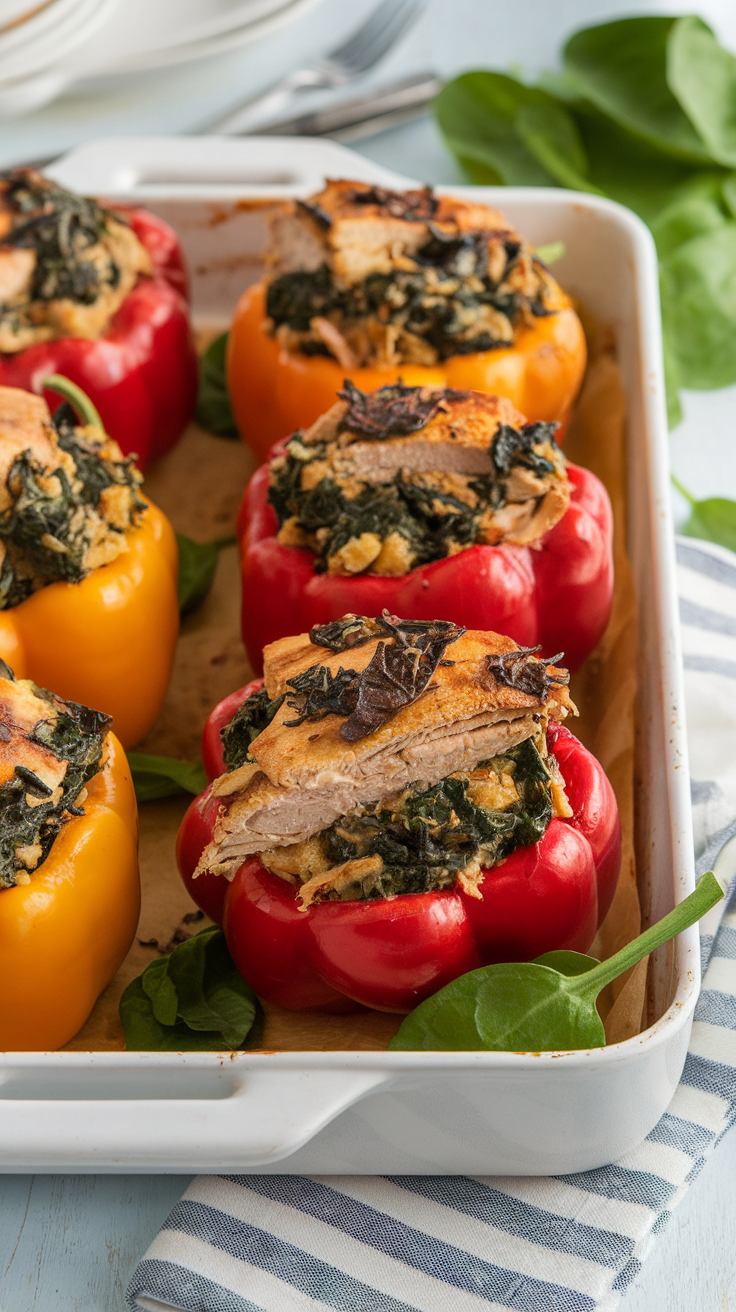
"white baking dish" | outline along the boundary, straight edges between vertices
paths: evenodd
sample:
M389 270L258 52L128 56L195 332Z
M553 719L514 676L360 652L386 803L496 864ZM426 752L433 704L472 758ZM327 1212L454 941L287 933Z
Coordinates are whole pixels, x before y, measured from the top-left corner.
M699 980L698 932L693 928L656 957L653 975L655 1025L637 1037L606 1049L556 1054L329 1053L219 1054L61 1053L0 1055L0 1168L7 1171L214 1171L538 1174L581 1171L616 1159L641 1141L665 1110L682 1072ZM667 452L655 253L647 230L631 213L605 200L560 191L482 188L473 193L500 205L533 244L563 239L568 251L559 268L561 281L595 314L615 325L629 408L629 543L641 613L637 776L639 865L646 918L656 920L693 888L693 860L668 487ZM101 142L75 151L50 170L58 180L84 192L140 198L175 224L184 242L193 275L195 316L202 322L224 322L244 285L258 276L264 236L262 203L270 198L310 193L330 174L406 186L404 180L331 143L292 140L147 140Z

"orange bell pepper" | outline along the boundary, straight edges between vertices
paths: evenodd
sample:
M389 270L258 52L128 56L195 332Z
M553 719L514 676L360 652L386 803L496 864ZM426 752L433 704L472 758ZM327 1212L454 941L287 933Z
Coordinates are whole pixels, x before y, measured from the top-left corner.
M31 874L29 883L0 889L0 1050L51 1050L66 1044L83 1025L100 993L114 976L132 943L139 915L140 897L137 856L137 809L129 767L120 743L109 733L101 770L88 782L82 815L70 819L59 832L45 861Z
M513 347L450 357L436 366L401 365L395 368L362 367L347 371L331 358L286 352L265 329L265 282L246 289L237 306L229 337L226 365L228 387L238 430L262 462L273 444L297 429L310 425L333 404L346 376L362 391L371 391L401 379L408 386L441 386L482 391L508 397L529 421L558 420L564 432L586 366L586 346L582 326L569 298L559 287L550 290L549 305L556 313L537 319L532 327L519 330Z
M112 715L117 736L126 748L143 738L158 716L169 681L178 633L177 575L178 549L170 521L149 501L140 524L127 535L129 549L110 562L94 570L78 584L60 581L47 585L16 606L0 612L0 657L13 669L17 678L26 678L63 696Z

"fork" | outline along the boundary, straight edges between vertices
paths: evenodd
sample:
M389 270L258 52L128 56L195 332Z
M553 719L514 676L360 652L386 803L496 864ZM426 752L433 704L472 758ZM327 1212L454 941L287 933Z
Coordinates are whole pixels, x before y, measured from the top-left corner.
M267 91L241 103L222 118L210 121L198 131L223 135L233 135L251 130L253 120L266 122L288 107L293 98L306 89L333 89L344 86L368 71L382 59L418 17L427 0L384 0L367 19L344 43L312 63L292 73Z

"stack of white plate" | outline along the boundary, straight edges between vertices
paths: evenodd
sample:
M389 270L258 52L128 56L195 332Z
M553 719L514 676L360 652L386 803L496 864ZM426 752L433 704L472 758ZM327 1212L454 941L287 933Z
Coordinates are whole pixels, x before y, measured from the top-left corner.
M73 86L205 58L258 39L295 17L317 0L123 0L15 0L0 0L0 115L20 114L46 103Z
M83 44L92 39L103 24L111 17L120 0L24 0L0 0L0 113L9 114L21 113L48 102L68 83L64 65Z

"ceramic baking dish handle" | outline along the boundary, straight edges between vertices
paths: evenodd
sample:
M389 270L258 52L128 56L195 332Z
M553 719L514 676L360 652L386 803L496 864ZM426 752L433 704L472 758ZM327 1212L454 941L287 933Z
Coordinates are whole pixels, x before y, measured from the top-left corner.
M152 1171L248 1169L284 1159L309 1140L333 1118L388 1079L380 1071L299 1070L285 1073L275 1069L223 1075L220 1083L211 1085L210 1096L116 1097L112 1088L101 1097L99 1087L84 1098L52 1097L14 1097L12 1083L0 1086L0 1170L35 1171L101 1170Z

